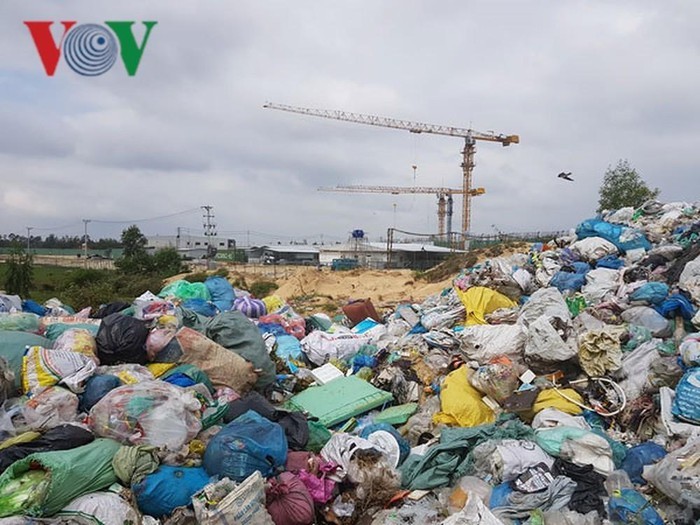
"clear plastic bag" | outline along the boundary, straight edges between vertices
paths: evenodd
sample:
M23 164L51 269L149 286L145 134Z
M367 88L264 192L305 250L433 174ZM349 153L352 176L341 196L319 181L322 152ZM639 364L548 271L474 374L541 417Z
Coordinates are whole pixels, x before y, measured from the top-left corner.
M510 396L519 385L519 367L506 356L500 356L491 360L487 365L479 367L474 373L470 375L470 382L474 387L494 400L500 403Z
M114 439L124 444L133 445L150 445L166 448L171 451L176 451L195 437L202 428L200 417L201 404L192 392L161 381L148 381L141 383L120 387L111 391L91 409L89 418L90 426L97 435Z

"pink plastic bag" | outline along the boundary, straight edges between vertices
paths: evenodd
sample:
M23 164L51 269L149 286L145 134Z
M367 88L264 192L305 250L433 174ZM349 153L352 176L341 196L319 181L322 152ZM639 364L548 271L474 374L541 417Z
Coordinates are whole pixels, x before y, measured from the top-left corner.
M298 474L299 479L304 483L315 502L324 504L332 499L336 482L328 478L328 474L332 474L339 467L333 463L322 461L318 470L318 474L312 474L305 470L301 470Z

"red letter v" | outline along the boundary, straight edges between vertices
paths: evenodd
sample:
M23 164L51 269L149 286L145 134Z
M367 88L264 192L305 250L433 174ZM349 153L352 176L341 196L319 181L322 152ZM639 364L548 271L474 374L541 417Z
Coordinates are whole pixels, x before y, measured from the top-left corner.
M46 72L48 76L53 76L55 72L60 56L60 50L63 39L65 35L76 22L74 21L62 21L61 23L64 27L64 31L58 46L55 42L51 33L50 28L53 22L35 21L30 22L24 22L29 29Z

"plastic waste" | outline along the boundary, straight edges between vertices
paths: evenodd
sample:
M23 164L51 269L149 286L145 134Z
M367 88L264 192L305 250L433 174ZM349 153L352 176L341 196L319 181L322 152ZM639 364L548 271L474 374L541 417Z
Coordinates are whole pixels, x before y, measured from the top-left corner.
M227 425L208 443L203 459L203 466L210 475L224 476L241 482L257 470L266 477L273 475L286 464L287 452L287 439L281 426L266 419L250 409Z
M126 385L110 391L91 409L89 417L90 426L97 435L114 439L122 443L136 445L146 444L165 448L175 452L195 437L202 427L199 417L201 404L194 394L179 387L160 381L146 381L132 385Z

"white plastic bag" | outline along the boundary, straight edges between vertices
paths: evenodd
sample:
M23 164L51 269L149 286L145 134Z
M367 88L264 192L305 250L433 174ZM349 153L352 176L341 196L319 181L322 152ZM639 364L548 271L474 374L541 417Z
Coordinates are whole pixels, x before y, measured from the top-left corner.
M555 288L551 287L541 289L534 293L521 309L518 323L527 327L536 320L543 316L551 321L555 321L567 326L571 326L572 322L571 314L561 293Z
M218 482L207 485L198 493L193 496L192 501L197 523L201 525L231 525L235 524L256 525L275 525L266 509L265 504L266 498L264 481L260 473L256 471L241 483L237 484L228 478L224 478Z
M549 363L566 361L577 355L578 350L574 336L565 341L558 331L554 328L546 316L543 315L530 324L527 335L527 340L525 348L524 355L530 360Z
M330 359L336 358L341 360L348 361L358 353L361 347L371 341L371 337L364 335L349 333L341 333L331 334L318 330L312 332L301 341L301 345L302 349L312 363L318 365L322 365Z
M608 294L614 294L620 283L620 270L604 268L598 268L590 271L586 275L586 283L582 288L581 292L585 298L588 304L598 304Z
M668 320L652 308L644 306L634 306L621 313L621 318L630 324L646 327L651 331L653 336L663 338L672 336L672 331Z
M459 512L449 517L440 524L442 525L504 525L504 523L495 516L477 495L470 493L465 507Z
M690 441L683 447L667 455L654 465L644 467L642 476L661 492L680 505L700 509L700 439L695 439Z
M617 247L611 242L599 237L590 237L582 239L570 245L570 249L579 254L584 259L588 261L595 261L609 255L616 255L618 251Z
M521 324L511 325L504 325L479 325L467 326L458 334L461 344L460 349L469 360L475 360L480 364L484 364L497 355L506 355L512 358L516 358L523 354L527 338L527 332Z

